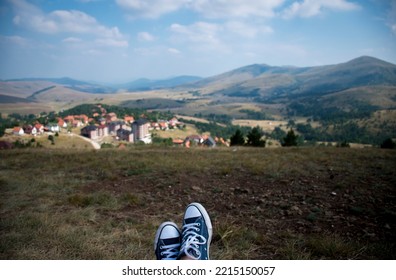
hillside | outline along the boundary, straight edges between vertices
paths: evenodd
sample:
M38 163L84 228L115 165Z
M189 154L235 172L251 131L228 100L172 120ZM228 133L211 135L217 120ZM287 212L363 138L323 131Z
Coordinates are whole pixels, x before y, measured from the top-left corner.
M250 97L266 97L271 100L283 98L285 97L290 98L294 95L298 96L321 95L327 94L358 87L369 86L396 86L396 65L371 57L363 56L345 63L333 65L310 67L284 67L270 66L263 64L257 64L244 67L216 76L199 81L194 84L198 87L206 87L216 89L213 93L220 94L227 96Z
M180 225L186 204L195 201L202 203L208 210L214 229L211 250L211 259L361 259L394 260L396 250L395 159L395 151L371 149L304 148L296 149L192 149L140 147L130 149L90 151L84 150L52 150L32 149L0 151L0 202L1 206L0 233L0 259L154 259L153 242L156 229L163 221L171 220Z
M190 76L184 75L186 76L180 76L167 79L159 80L152 80L144 78L136 80L127 84L115 85L116 88L125 90L130 91L140 91L151 90L156 89L171 88L179 86L187 86L191 83L197 82L203 78L195 76Z
M7 103L11 104L16 103L25 103L34 102L30 100L29 99L17 97L13 96L5 95L0 94L0 103Z
M319 122L314 129L309 123L304 127L300 125L300 132L309 140L331 139L336 142L342 139L367 143L379 143L381 137L396 137L396 120L391 118L396 108L396 65L375 58L363 56L341 64L311 67L282 67L257 64L244 67L216 76L202 80L194 84L201 93L201 100L211 100L206 103L205 112L220 112L234 118L249 118L249 116L241 116L240 112L252 110L258 113L265 113L269 119L271 117L281 121L290 120L295 121L302 118ZM376 113L385 111L386 117L377 119ZM352 131L355 136L345 135Z
M387 137L396 138L396 120L392 117L396 108L396 65L371 57L363 56L341 64L310 67L272 66L265 64L250 65L211 77L202 79L191 76L182 76L164 80L140 79L130 83L108 87L66 78L45 80L39 79L26 79L0 82L0 113L37 113L50 110L60 111L84 103L102 103L127 107L135 107L148 110L168 111L193 117L201 117L228 125L233 120L248 124L250 118L261 121L274 120L281 122L298 122L309 126L300 128L300 133L309 140L316 141L327 139L334 141L356 141L364 143L380 144ZM314 128L310 126L309 121L315 121ZM352 130L354 135L344 135ZM11 98L26 98L26 102L20 99Z

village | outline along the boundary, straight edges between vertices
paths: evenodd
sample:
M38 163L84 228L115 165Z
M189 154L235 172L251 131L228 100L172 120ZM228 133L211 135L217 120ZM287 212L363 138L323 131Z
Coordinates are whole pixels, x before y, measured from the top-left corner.
M100 113L96 112L89 116L85 114L77 115L68 115L64 117L57 117L55 121L42 124L37 121L34 123L5 129L5 137L23 137L30 136L34 137L46 135L72 134L84 137L86 140L90 140L94 145L99 147L103 144L122 147L126 144L153 144L153 135L157 135L158 131L167 131L184 130L187 125L180 121L175 116L168 120L163 120L151 121L143 116L137 119L127 114L120 119L115 112L108 112L99 105ZM195 134L184 137L172 137L172 144L175 146L183 146L188 148L193 145L200 146L215 147L217 142L225 145L229 144L222 139L213 138L209 135L202 135Z

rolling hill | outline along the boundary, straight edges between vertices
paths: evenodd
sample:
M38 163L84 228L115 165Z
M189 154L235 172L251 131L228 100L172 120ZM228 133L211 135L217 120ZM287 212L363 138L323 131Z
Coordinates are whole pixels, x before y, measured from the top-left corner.
M187 85L198 81L202 79L201 77L184 75L185 76L179 76L167 79L157 80L152 80L144 78L139 79L132 82L120 85L114 86L119 89L124 89L130 91L143 91L157 89L171 88L179 86Z
M241 117L241 110L265 111L266 114L284 120L293 116L311 117L319 120L332 118L336 115L343 118L365 116L379 110L396 110L396 65L373 57L363 56L344 63L330 65L309 67L275 66L264 64L253 64L214 76L202 79L194 76L181 76L163 80L138 79L130 83L109 86L75 80L70 78L48 79L25 79L0 81L0 111L9 111L25 100L28 107L33 104L38 108L42 105L50 105L54 108L65 108L88 102L100 102L125 106L136 106L137 102L146 109L164 109L189 115L199 114L226 114L233 118Z
M384 86L396 86L396 65L371 57L363 56L344 63L333 65L310 67L285 67L271 66L264 64L255 64L236 69L229 72L205 79L193 84L199 88L212 88L212 93L217 94L234 97L264 97L268 100L280 99L294 95L299 96L319 96L359 87Z
M3 83L38 83L36 84L45 83L49 83L53 86L61 86L77 91L89 93L102 94L107 93L111 93L115 92L115 89L111 87L99 84L82 81L74 79L67 77L61 78L32 78L14 79L3 81ZM41 90L43 89L38 89Z
M25 103L34 102L34 101L24 98L23 98L12 96L0 94L0 103L7 103L11 104L16 103Z

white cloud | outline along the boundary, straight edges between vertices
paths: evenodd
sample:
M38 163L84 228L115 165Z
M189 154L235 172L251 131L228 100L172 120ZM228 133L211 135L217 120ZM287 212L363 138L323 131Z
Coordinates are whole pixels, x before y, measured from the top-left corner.
M114 46L124 46L128 44L123 34L119 31L118 27L108 27L101 24L93 17L83 12L75 10L56 10L49 13L45 13L35 6L24 0L10 0L13 5L16 14L13 20L14 24L35 30L36 32L51 34L67 33L82 34L89 34L112 41Z
M361 7L357 4L346 0L304 0L301 2L295 2L283 11L283 17L288 19L296 17L310 17L318 15L322 13L324 9L343 11L350 11L359 9Z
M175 43L179 43L183 44L183 47L187 47L193 50L198 51L208 51L227 52L230 48L221 41L220 35L224 30L223 26L217 24L205 22L197 22L190 25L183 25L175 23L170 26L170 29L173 34L172 39Z
M172 54L179 55L177 54L181 54L181 51L177 49L173 48L168 48L168 52Z
M197 22L191 25L171 24L170 30L175 34L181 35L178 39L184 39L193 42L197 42L212 45L216 45L220 44L220 40L218 37L218 33L223 29L220 25L204 22Z
M102 51L94 49L90 49L86 51L85 50L84 54L94 56L100 56L104 54Z
M131 16L136 18L138 17L157 18L164 14L174 12L184 8L191 10L210 18L228 18L232 17L245 18L252 16L256 16L269 18L275 16L275 9L279 8L286 0L202 0L116 0L117 4L131 14Z
M396 24L393 24L391 27L392 32L396 35Z
M13 18L13 23L17 25L18 25L22 22L21 21L20 15L19 17L18 15Z
M246 52L243 54L247 57L252 58L256 58L258 56L257 53L253 52Z
M100 0L78 0L79 2L84 3L89 3L102 1Z
M73 37L69 37L64 39L63 38L62 42L67 43L79 43L83 41L79 38Z
M284 0L226 0L228 1L220 0L194 0L196 1L191 1L190 6L192 9L208 17L213 18L221 18L234 17L245 18L255 16L270 18L275 16L275 9L279 8L284 2Z
M142 32L138 33L137 37L139 41L143 41L150 42L155 40L155 37L149 33L147 32Z
M14 45L23 46L27 46L29 42L27 39L20 36L0 36L0 41L2 42L9 43Z
M261 26L258 24L248 24L244 22L238 21L230 21L225 24L226 29L231 32L243 37L250 38L255 38L260 34L266 34L273 33L273 29L269 26Z
M390 4L390 6L388 12L388 16L387 23L389 26L394 35L396 35L396 0L392 0Z
M137 48L133 49L134 52L140 56L155 56L160 54L160 52L159 48L155 47L152 47L148 48Z
M96 43L102 46L115 47L128 47L128 42L124 40L120 40L111 38L102 38L95 40Z
M178 10L190 1L188 0L116 0L116 3L122 8L126 10L131 13L133 17L138 17L157 18L162 15L173 12Z

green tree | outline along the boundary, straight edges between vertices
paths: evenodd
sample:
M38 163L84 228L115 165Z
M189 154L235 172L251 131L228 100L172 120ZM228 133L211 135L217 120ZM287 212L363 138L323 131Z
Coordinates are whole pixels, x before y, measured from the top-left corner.
M345 139L344 141L337 143L336 147L347 148L351 147L350 146L350 145Z
M251 146L260 147L265 147L265 140L262 140L263 133L261 129L257 126L256 126L248 133L247 138L247 145Z
M53 135L49 135L48 138L49 141L51 141L51 144L54 145L55 145L55 139Z
M293 146L297 146L298 142L298 136L294 133L293 129L290 129L287 134L282 140L282 146L287 147Z
M237 129L234 135L232 135L230 139L231 143L230 144L231 146L240 145L244 145L245 143L244 135L243 134L240 129Z
M276 128L275 126L275 129L271 132L270 137L274 139L281 140L286 136L286 132L282 130L278 125Z
M390 138L386 138L388 139L385 139L382 143L380 147L383 149L395 149L396 147L396 143Z

